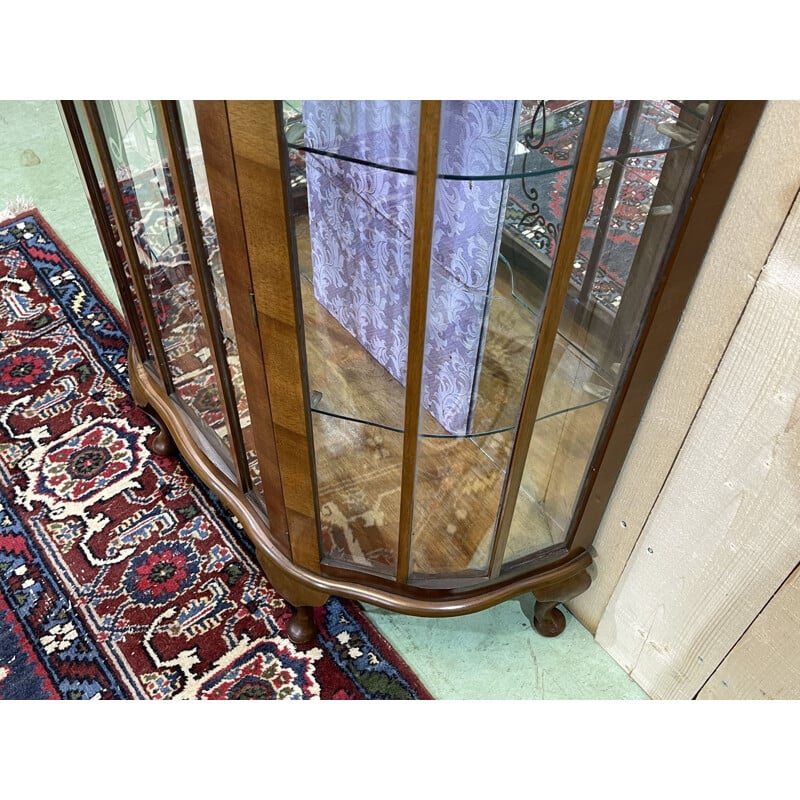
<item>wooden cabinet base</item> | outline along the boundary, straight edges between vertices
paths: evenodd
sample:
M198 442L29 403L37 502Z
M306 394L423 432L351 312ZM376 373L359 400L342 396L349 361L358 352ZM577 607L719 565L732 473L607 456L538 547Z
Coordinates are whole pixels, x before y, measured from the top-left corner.
M490 583L478 577L466 583L455 577L449 584L439 579L436 586L404 584L387 579L374 579L342 569L317 572L299 567L276 545L275 534L252 509L250 499L221 474L214 449L204 444L197 428L166 393L152 372L130 351L129 370L132 394L137 405L144 408L161 430L154 437L152 448L158 455L171 455L179 450L202 481L208 485L237 517L256 548L257 558L270 584L296 611L285 629L290 639L298 644L312 640L316 633L313 609L323 606L331 595L369 603L400 613L434 617L461 615L479 611L531 590L536 598L533 625L543 636L556 636L565 629L565 616L555 607L585 590L592 583L588 570L592 560L587 551L553 553L553 559L535 570L520 568L519 574L499 577Z

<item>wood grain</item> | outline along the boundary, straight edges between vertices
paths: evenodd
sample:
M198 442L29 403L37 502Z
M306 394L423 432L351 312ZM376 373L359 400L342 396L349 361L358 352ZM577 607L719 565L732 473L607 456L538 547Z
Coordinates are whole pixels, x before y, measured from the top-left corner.
M398 550L396 579L400 583L406 583L409 577L415 489L417 477L417 454L419 439L422 386L430 270L436 191L441 110L441 101L421 101L420 106L419 138L415 187L414 238L412 255L404 423L403 462L402 466Z
M755 699L800 700L800 567L798 567L775 595L714 673L697 696L697 699Z
M251 271L240 205L238 184L225 104L221 101L197 101L195 108L209 190L215 211L215 223L222 264L250 415L253 440L257 454L263 494L273 535L288 549L288 527L275 439L272 433L272 416L259 332L251 310Z
M293 559L299 566L313 570L320 568L313 480L314 472L308 412L306 405L302 329L299 313L299 290L293 284L293 248L288 226L289 212L283 172L283 157L280 149L279 106L261 101L235 101L226 103L240 196L263 358L268 377L268 389Z
M597 640L653 698L690 698L695 695L794 568L800 548L800 260L800 201L795 203L739 323L668 480L597 629Z
M769 102L765 110L715 234L674 339L593 543L597 574L589 591L569 602L569 610L593 633L596 629L668 475L751 292L779 232L800 183L800 103Z

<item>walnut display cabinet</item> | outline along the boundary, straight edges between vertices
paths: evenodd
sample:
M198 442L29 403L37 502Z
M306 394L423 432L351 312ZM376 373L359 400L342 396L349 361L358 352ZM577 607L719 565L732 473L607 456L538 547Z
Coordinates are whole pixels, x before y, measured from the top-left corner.
M151 447L161 457L177 452L240 521L270 582L296 610L286 633L297 643L314 637L314 608L336 594L412 615L462 615L530 591L535 597L533 625L546 637L562 632L566 619L558 607L591 584L593 539L687 298L761 113L763 103L712 101L132 101L62 102L61 107L130 330L129 371L133 397L160 425Z

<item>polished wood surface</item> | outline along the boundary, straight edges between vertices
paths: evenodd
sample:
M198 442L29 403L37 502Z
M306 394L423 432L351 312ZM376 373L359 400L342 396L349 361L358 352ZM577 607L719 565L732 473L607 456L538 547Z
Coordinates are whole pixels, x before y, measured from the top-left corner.
M425 352L425 339L434 213L435 207L441 110L441 101L422 101L420 105L419 136L415 190L414 240L412 256L407 360L403 450L399 523L399 537L396 576L399 583L404 583L408 580L411 556L411 540L417 478L417 459L421 406L423 368Z
M285 179L280 127L282 123L280 105L254 101L234 101L226 103L242 216L246 239L262 353L268 379L269 398L293 560L300 566L313 570L319 569L319 549L313 479L315 473L310 443L310 422L305 400L307 392L300 318L292 273L293 245L288 226L289 210Z
M543 585L534 590L536 601L534 608L533 624L535 629L542 635L546 637L554 637L562 633L566 625L566 619L563 613L557 607L558 603L563 603L584 592L591 585L591 578L587 570L582 570L562 580Z
M244 386L252 422L250 429L256 451L263 495L273 534L289 552L288 525L283 497L282 481L272 423L272 414L260 336L254 312L251 271L241 210L234 158L225 102L220 101L196 101L195 108L205 167L213 207L218 210L215 216L215 226L231 311L231 322L235 333Z
M538 622L548 631L561 628L554 605L587 584L590 557L581 544L562 545L578 488L569 485L585 466L605 404L587 397L585 386L596 365L581 358L559 330L574 249L569 246L583 223L585 183L593 178L605 122L594 124L601 104L593 104L547 304L539 319L510 304L508 313L500 313L507 287L498 280L487 341L477 417L480 434L464 438L447 437L428 415L419 413L419 386L404 391L345 340L347 336L315 303L301 253L288 227L290 212L278 105L240 101L208 105L209 119L223 135L217 180L229 202L214 202L220 228L238 232L240 243L226 275L242 274L237 303L242 315L251 297L255 317L240 346L251 349L246 359L252 368L260 360L275 458L261 458L280 474L273 496L283 499L290 546L284 549L226 470L199 444L199 433L148 371L133 363L142 394L150 399L192 465L242 519L269 577L298 609L295 625L299 638L308 635L310 606L335 593L399 610L430 615L468 613L529 589L538 593ZM426 290L419 289L412 306L412 335L419 346L424 340ZM538 559L503 572L508 556L521 557L543 550ZM423 346L411 348L409 372L421 375ZM415 270L426 269L431 245L422 229L420 237L428 256L415 255ZM495 535L496 511L503 497L518 500L503 507L499 537ZM515 447L515 412L524 395L524 406ZM534 340L534 372L525 389ZM393 582L396 573L410 582L404 589ZM532 445L538 456L533 462L527 457ZM319 507L314 503L317 475Z

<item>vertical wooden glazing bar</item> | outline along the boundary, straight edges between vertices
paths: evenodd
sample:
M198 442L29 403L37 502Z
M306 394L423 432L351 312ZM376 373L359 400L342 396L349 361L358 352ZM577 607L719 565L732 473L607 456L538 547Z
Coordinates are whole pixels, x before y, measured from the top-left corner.
M412 532L421 403L430 267L433 230L441 112L441 101L422 101L420 109L419 138L415 195L414 240L413 244L405 406L398 551L396 579L401 583L407 583L410 569Z
M561 235L540 321L526 384L520 416L502 494L498 524L492 547L489 571L490 577L497 577L502 567L502 561L523 473L564 304L569 286L572 269L595 182L597 166L613 107L612 101L593 101L590 106L580 152L577 159Z
M284 496L292 559L297 566L319 570L320 553L318 540L310 411L307 402L307 378L304 361L304 339L298 287L294 283L293 265L295 261L286 175L285 153L282 144L282 107L280 103L257 101L231 101L226 105L248 255L252 276L253 298L266 374L276 447Z
M203 233L198 219L190 175L188 157L183 140L180 112L175 101L155 101L158 124L165 144L167 160L174 187L182 229L201 315L208 335L213 357L213 369L222 402L222 409L233 457L233 462L238 484L246 493L251 485L245 446L239 421L237 404L234 390L227 367L227 356L213 288L210 284L209 272L206 266L206 254L203 245Z
M288 550L288 530L276 445L273 433L272 414L257 321L254 317L251 268L249 260L226 105L224 101L196 101L194 105L211 199L215 212L216 231L246 395L252 424L252 432L271 531Z
M82 174L85 189L117 292L129 325L129 332L139 360L143 363L149 360L149 353L143 330L138 323L138 314L113 232L108 217L89 150L74 101L60 101L62 117L68 130L74 155Z
M174 388L152 303L144 278L131 232L108 146L95 101L84 101L83 105L98 158L103 178L125 257L126 258L152 346L159 376L167 394L172 394ZM135 317L128 322L135 324Z

